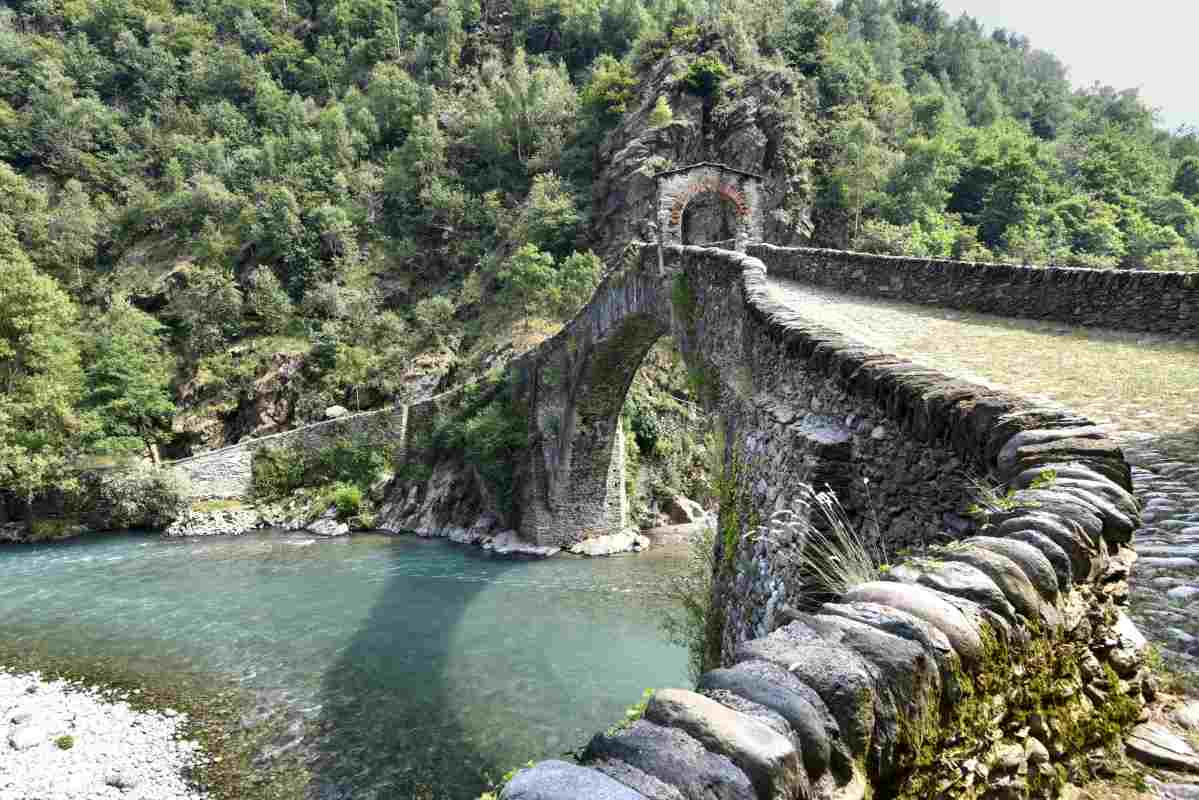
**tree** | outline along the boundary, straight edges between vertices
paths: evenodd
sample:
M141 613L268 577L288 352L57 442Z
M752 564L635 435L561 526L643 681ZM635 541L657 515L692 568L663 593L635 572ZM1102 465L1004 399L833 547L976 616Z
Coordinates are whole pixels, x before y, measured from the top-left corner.
M592 251L571 253L559 266L560 302L562 317L567 317L573 314L589 300L599 282L602 270L602 262Z
M0 224L0 389L4 396L0 406L0 487L14 493L25 505L27 526L32 526L32 502L37 494L52 486L66 487L72 483L68 470L71 454L77 449L81 423L74 409L83 389L79 353L71 331L78 314L70 298L51 277L39 272L22 252L12 232Z
M860 229L862 213L881 187L893 161L892 155L884 146L878 128L857 109L834 133L836 151L828 177L828 189L831 201L849 211L853 219L851 238L856 237Z
M662 127L669 124L673 121L673 113L670 105L665 96L659 95L650 115L649 120L650 125L655 128Z
M518 211L511 235L512 240L518 245L530 243L558 258L572 252L580 220L575 199L568 186L554 172L535 176L528 196Z
M1199 156L1187 156L1179 166L1172 185L1172 189L1186 198L1194 202L1199 202Z
M505 292L511 300L521 308L527 329L534 311L540 307L556 305L558 298L553 255L540 251L534 244L528 244L519 249L508 261L498 276L505 286Z
M163 325L149 315L132 306L123 298L117 298L108 311L94 321L86 348L85 393L81 408L95 414L99 422L100 448L104 450L123 450L131 440L139 443L155 463L159 461L158 446L169 434L175 407L169 390L175 363L166 348Z
M267 334L277 334L283 331L291 318L294 311L291 300L272 270L266 266L260 266L250 275L248 288L245 293L245 309L254 319L260 331Z

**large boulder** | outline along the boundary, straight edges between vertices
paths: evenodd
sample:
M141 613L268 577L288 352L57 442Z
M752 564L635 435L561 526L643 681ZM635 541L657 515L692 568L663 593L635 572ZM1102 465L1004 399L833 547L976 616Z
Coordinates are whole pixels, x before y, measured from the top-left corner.
M570 553L594 557L611 555L628 552L637 552L646 549L650 546L650 540L633 529L628 529L618 533L592 537L576 543L569 548Z
M318 536L331 537L343 536L349 534L349 526L345 523L340 521L335 518L323 517L308 524L306 530Z
M704 508L696 502L681 495L674 495L665 505L663 509L668 516L672 524L688 524L703 521L705 516Z

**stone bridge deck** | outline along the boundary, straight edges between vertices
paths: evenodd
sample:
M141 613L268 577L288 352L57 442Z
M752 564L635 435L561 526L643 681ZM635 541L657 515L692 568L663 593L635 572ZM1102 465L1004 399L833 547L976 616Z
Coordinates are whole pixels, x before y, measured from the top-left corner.
M1059 403L1105 426L1121 444L1134 470L1135 487L1145 504L1144 525L1135 543L1140 557L1132 584L1131 613L1136 622L1149 632L1167 654L1186 664L1189 673L1199 674L1199 344L1173 342L1141 334L1083 328L847 295L787 279L769 278L770 294L809 320L849 335L862 342L960 378Z

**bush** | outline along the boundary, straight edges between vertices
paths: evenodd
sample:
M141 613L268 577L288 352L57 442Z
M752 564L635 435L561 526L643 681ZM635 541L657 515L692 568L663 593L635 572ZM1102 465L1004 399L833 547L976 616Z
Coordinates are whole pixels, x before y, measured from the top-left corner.
M256 497L267 499L283 498L300 488L343 484L365 490L390 468L391 448L375 445L364 439L343 438L317 450L303 450L295 448L270 448L257 451L254 455L252 465L253 490Z
M285 497L304 485L305 479L304 459L300 453L289 448L263 448L252 455L252 485L254 495L259 498L268 499Z
M340 483L334 486L332 501L337 508L339 519L347 519L360 514L363 498L363 492L361 488L352 484Z
M712 96L729 73L727 68L717 57L706 55L695 60L688 68L682 79L683 86L691 93L706 98Z
M187 484L170 469L137 468L132 470L103 472L84 482L90 486L89 497L88 523L91 527L102 530L133 528L163 529L188 508L189 502Z

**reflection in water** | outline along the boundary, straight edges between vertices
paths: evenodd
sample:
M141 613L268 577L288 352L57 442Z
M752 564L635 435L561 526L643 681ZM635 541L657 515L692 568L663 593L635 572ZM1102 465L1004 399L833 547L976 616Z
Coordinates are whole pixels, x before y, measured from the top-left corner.
M665 552L605 559L528 562L490 558L480 551L412 537L360 536L332 541L279 533L259 533L233 539L170 541L134 534L91 538L61 545L0 549L0 611L6 639L43 641L60 652L90 652L122 658L139 670L204 672L232 678L312 723L315 793L324 798L473 798L483 789L485 775L496 776L519 763L575 748L597 729L609 724L649 686L678 685L685 679L685 653L663 642L656 625L668 602L661 594L663 576L681 568L681 560Z

